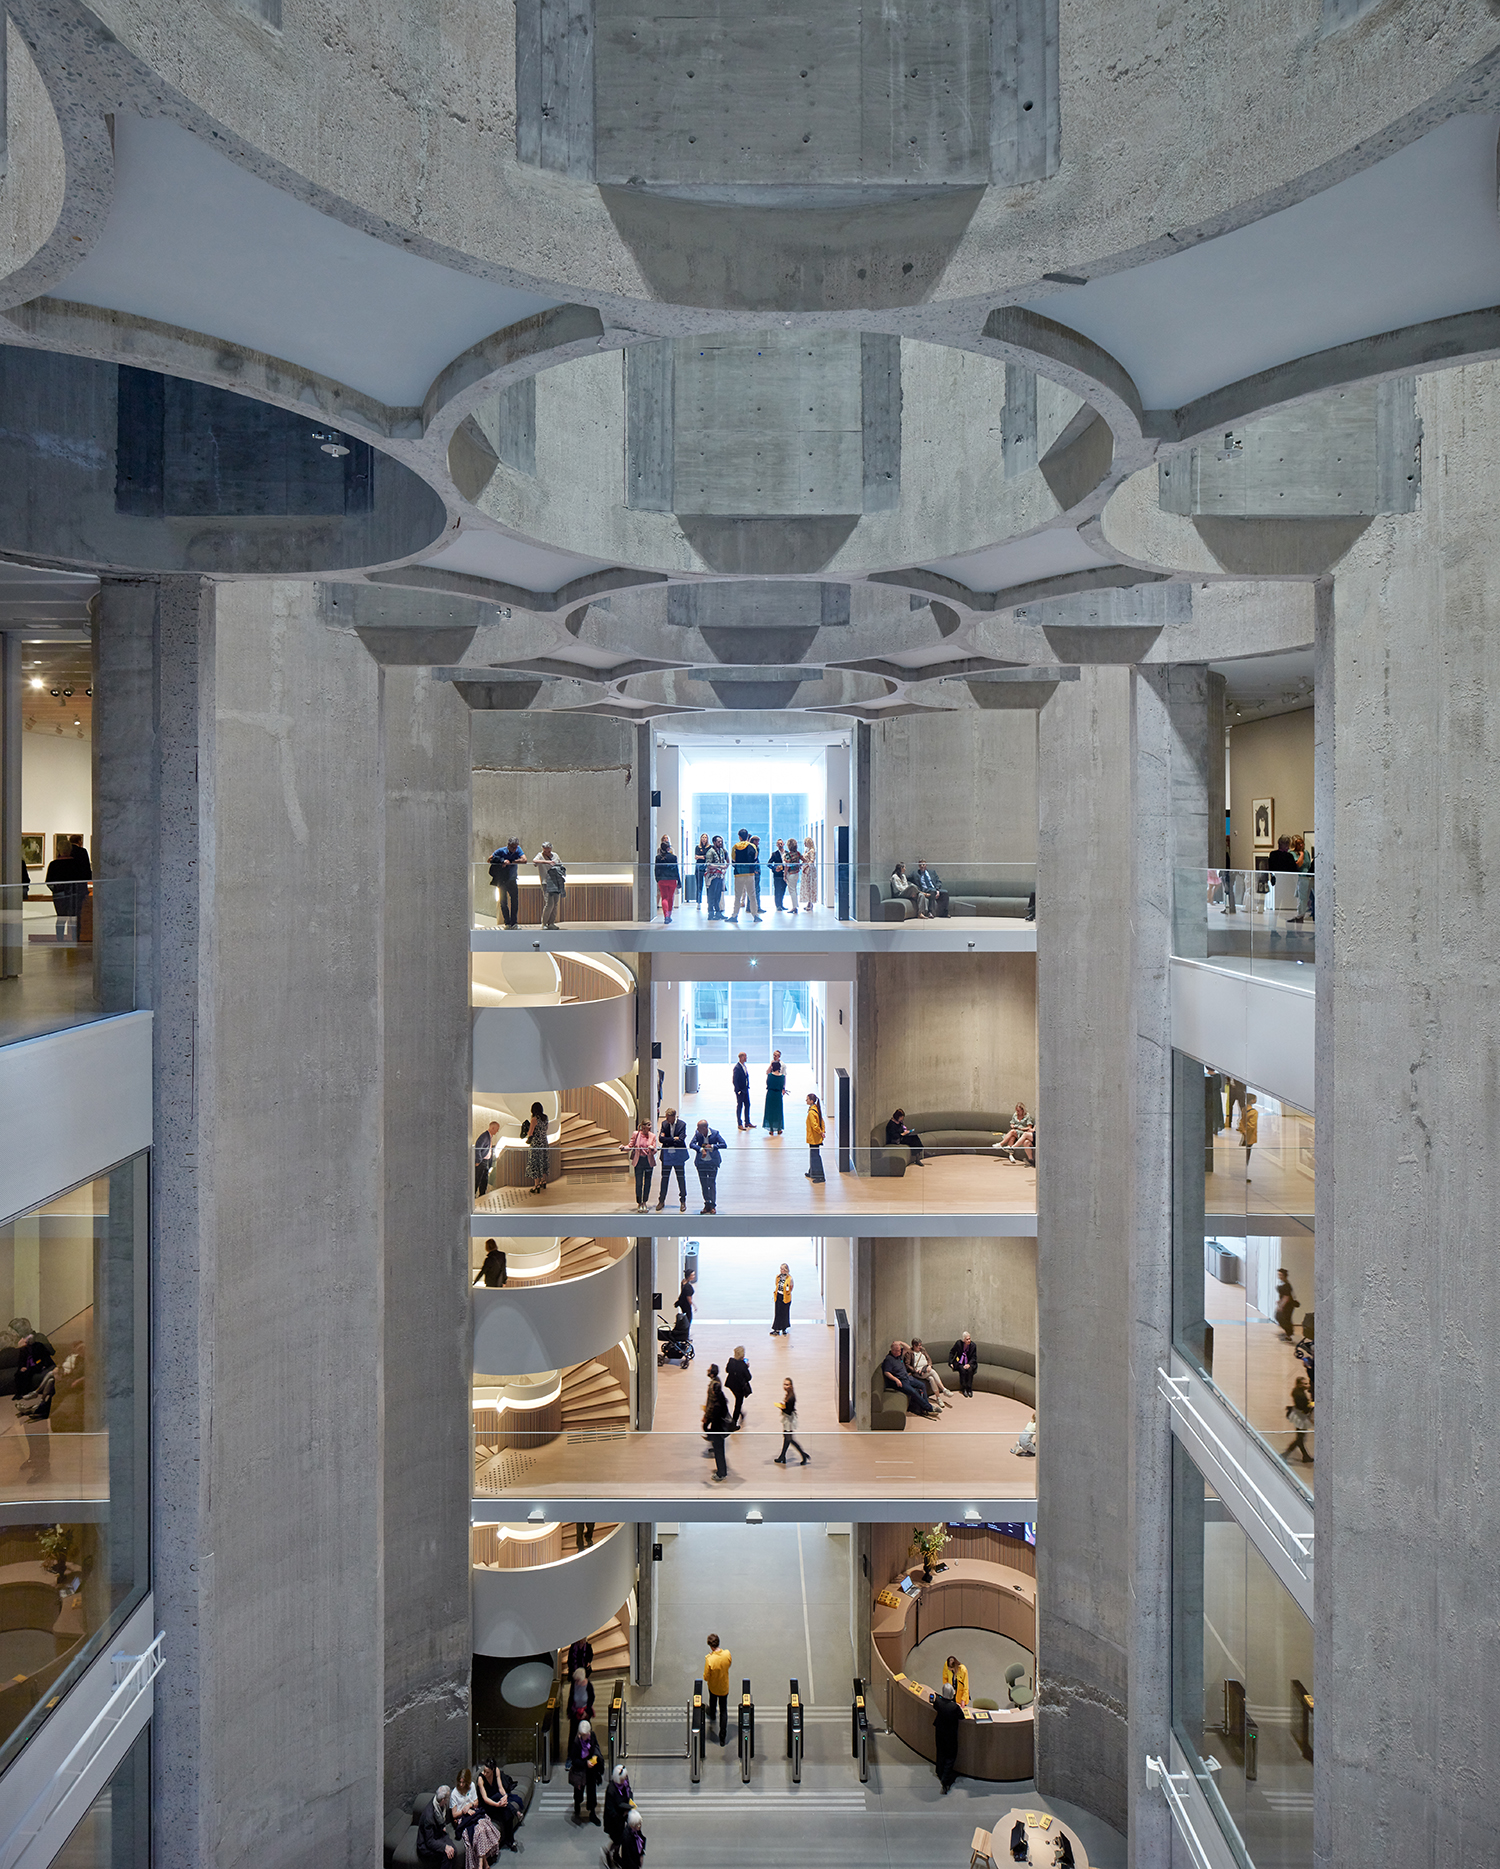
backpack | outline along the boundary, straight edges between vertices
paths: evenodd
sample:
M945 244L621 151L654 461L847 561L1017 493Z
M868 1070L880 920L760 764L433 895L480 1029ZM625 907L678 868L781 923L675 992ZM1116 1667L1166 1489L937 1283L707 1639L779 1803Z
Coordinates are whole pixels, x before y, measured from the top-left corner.
M505 857L503 851L495 851L489 860L489 877L491 884L498 887L503 879L501 872L505 864Z

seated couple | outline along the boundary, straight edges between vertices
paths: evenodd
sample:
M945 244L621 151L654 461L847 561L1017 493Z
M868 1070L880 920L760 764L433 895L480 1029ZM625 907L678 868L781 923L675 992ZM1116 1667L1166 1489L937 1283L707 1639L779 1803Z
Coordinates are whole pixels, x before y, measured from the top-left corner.
M937 915L947 913L949 896L936 872L919 858L914 878L908 874L903 863L897 863L890 879L891 898L909 901L915 904L920 918L933 918Z
M1023 1103L1018 1100L1013 1113L1011 1127L996 1145L996 1157L1035 1167L1036 1116L1028 1113Z
M894 1339L881 1366L886 1388L905 1393L910 1411L924 1416L951 1406L951 1393L930 1360L920 1338L913 1338L910 1345Z

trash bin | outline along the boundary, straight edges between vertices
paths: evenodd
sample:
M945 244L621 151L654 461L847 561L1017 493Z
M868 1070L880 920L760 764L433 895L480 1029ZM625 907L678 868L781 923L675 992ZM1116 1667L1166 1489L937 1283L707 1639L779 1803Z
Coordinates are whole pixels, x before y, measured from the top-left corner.
M683 1069L683 1096L696 1095L699 1089L699 1068L696 1059L685 1063Z

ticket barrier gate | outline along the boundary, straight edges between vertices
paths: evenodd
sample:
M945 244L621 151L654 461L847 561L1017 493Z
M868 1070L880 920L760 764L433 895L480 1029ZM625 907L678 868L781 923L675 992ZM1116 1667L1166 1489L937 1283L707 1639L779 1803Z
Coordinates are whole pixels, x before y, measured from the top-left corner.
M798 1679L792 1677L786 1712L786 1755L792 1762L792 1783L800 1783L804 1744L803 1708L800 1698Z
M855 1677L853 1683L852 1720L852 1755L858 1761L860 1782L868 1783L869 1771L868 1747L869 1743L869 1727L866 1706L863 1679Z
M750 1679L746 1676L742 1681L741 1696L738 1711L738 1747L741 1769L742 1783L749 1783L751 1775L751 1765L755 1751L755 1712Z
M700 1782L702 1765L706 1752L706 1710L704 1698L704 1681L700 1678L695 1680L693 1693L688 1707L689 1723L689 1741L688 1752L691 1784Z
M627 1716L623 1679L617 1679L613 1687L608 1715L608 1765L611 1776L616 1765L628 1757Z

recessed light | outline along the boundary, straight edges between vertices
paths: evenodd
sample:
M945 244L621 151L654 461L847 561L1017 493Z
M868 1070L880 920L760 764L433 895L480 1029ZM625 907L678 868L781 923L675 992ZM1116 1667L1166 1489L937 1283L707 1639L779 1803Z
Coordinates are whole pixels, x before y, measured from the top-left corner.
M32 677L30 683L32 690L41 690L44 685L43 680L38 677Z

